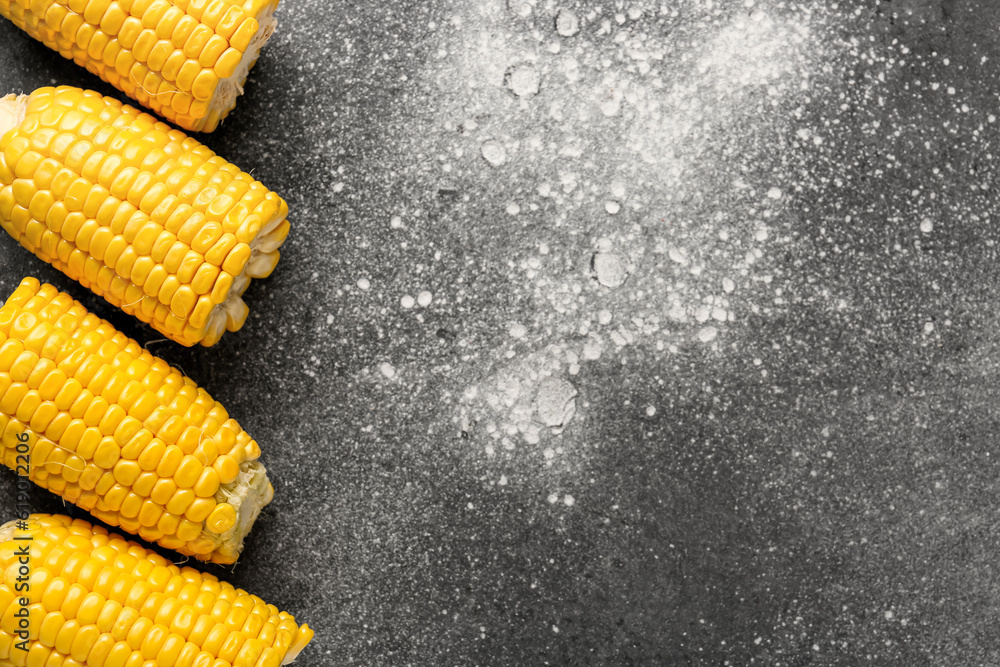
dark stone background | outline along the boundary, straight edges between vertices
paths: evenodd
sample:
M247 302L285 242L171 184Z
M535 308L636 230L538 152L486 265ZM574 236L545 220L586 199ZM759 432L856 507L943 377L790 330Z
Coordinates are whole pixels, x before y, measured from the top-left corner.
M275 275L250 287L248 325L209 350L155 342L153 349L207 388L259 440L277 494L256 525L237 567L215 572L314 625L318 636L299 661L304 665L983 665L1000 663L998 371L997 127L1000 6L986 0L807 1L566 0L583 20L580 34L560 38L553 26L558 6L545 0L498 1L283 2L279 31L264 52L232 117L204 142L287 198L294 227ZM57 83L116 91L0 21L0 89L19 92ZM7 295L26 274L54 283L143 343L161 337L91 296L4 237L0 239L0 293ZM573 383L577 410L562 435L524 425L543 374ZM631 268L627 282L613 289L596 283L589 266L603 236ZM527 62L542 75L539 95L519 100L503 85L510 68ZM489 137L506 145L507 161L494 169L479 153ZM433 291L428 308L403 308L400 298ZM12 504L15 476L0 475L0 500ZM60 501L37 490L37 510L60 511ZM706 298L732 320L704 322Z

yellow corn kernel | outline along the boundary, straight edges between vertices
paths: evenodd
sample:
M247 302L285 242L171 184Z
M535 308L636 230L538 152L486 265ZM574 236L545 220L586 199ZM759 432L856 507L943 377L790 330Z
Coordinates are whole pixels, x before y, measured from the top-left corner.
M194 79L191 86L191 93L196 100L209 101L213 98L215 91L219 84L220 79L213 69L206 68L201 70ZM212 66L214 67L214 61Z
M229 39L230 44L242 53L246 53L249 48L251 42L258 33L260 26L257 20L253 18L246 18L240 24Z
M237 69L243 60L243 53L232 47L229 47L219 55L214 65L214 71L220 80L228 79L236 74Z
M217 34L213 34L204 45L198 57L199 64L206 68L214 68L223 52L229 47L227 40Z
M234 562L248 526L226 518L255 516L258 508L271 500L270 485L257 459L220 453L220 443L239 451L241 442L253 442L207 393L104 322L91 315L69 297L33 279L25 279L0 311L0 454L7 465L16 466L14 454L21 433L26 435L32 461L31 478L41 485L86 508L101 519L185 553L217 562ZM62 341L51 353L61 362L40 355L50 340ZM220 435L208 436L200 427L211 422Z
M236 524L237 516L231 505L218 505L211 513L208 518L207 523L209 529L216 533L223 533L229 530Z

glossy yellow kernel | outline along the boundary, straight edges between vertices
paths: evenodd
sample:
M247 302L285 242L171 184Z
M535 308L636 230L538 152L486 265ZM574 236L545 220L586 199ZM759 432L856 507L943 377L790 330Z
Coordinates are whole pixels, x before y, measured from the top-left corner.
M194 501L196 497L194 493L191 489L178 489L169 500L165 508L168 513L180 516L184 514Z
M101 18L100 25L102 32L109 35L118 35L125 21L128 16L121 6L118 2L111 2Z
M230 5L223 13L215 27L216 33L229 41L245 17L243 10L238 6Z
M135 481L132 486L132 491L143 498L147 498L151 492L155 484L160 478L153 472L142 472Z
M191 281L191 287L197 295L204 295L211 292L220 274L220 268L204 261L199 267Z
M121 458L131 461L135 461L145 449L148 444L154 440L154 434L147 428L141 428L129 439L125 443L121 448ZM123 438L116 435L114 440L120 444ZM135 419L130 416L129 419Z
M182 50L190 37L199 24L198 19L186 14L179 18L170 36L170 39L176 49Z
M195 486L201 476L204 466L194 455L186 455L179 465L173 476L178 487L182 489L190 489Z
M170 42L172 48L174 48L172 36L178 24L185 14L181 9L175 6L168 6L153 26L147 26L154 28L159 38Z
M259 25L256 19L252 18L245 18L236 29L229 41L230 45L245 54L249 46L259 29Z
M134 58L141 63L147 63L151 53L158 40L156 32L147 28L140 32L131 50Z
M198 58L199 63L202 67L209 68L214 68L220 57L229 47L228 42L222 37L214 33L205 44ZM218 80L218 75L215 80Z
M212 31L207 25L199 24L192 30L181 48L186 56L186 57L197 60L200 56L202 50L209 40L213 35Z
M76 636L80 629L79 623L74 620L67 620L57 632L53 644L54 649L65 655L69 655L71 651Z
M171 82L175 82L182 67L188 60L182 51L175 49L171 43L171 49L163 63L161 69L161 74L164 79ZM171 108L173 105L173 100L171 100Z
M173 45L170 41L161 38L157 40L149 52L146 62L147 66L154 72L161 72L167 60L175 52ZM163 100L157 100L162 103Z
M138 519L141 525L145 527L153 527L157 525L163 514L163 509L156 503L151 500L145 500L141 507L138 515Z
M202 532L202 526L201 522L195 522L185 519L181 519L175 533L178 538L186 543L197 538Z
M146 637L154 625L152 621L145 617L139 617L133 623L125 639L133 650L138 651ZM139 590L138 595L140 595L143 603L149 594L148 587L143 582L134 586L129 596L128 606L135 608L141 606L141 602L135 602L133 596L141 585L146 587Z
M229 9L231 4L231 0L210 0L206 6L201 16L201 21L216 31L219 23L226 13L227 9Z
M232 505L226 504L219 504L215 508L209 515L206 521L207 528L215 533L219 534L224 533L232 528L236 524L237 514Z
M176 274L180 282L187 284L191 283L199 269L205 264L204 257L198 253L192 250L188 250L178 265Z
M177 445L184 454L192 454L205 436L201 429L191 426L187 426L179 436L177 440Z
M162 256L161 261L168 272L175 275L178 274L184 261L191 249L185 244L179 241L173 241L170 247ZM173 294L169 296L164 296L162 300L167 303ZM180 282L179 275L176 281ZM154 259L156 254L154 247Z
M138 494L134 492L129 492L124 498L118 513L127 518L132 519L137 517L141 509L144 499Z
M202 498L213 497L218 491L220 484L220 477L217 471L212 467L205 467L194 486L195 495Z
M150 28L155 28L171 5L167 0L152 0L142 13L142 21L145 27Z
M196 305L198 297L192 288L187 285L181 285L174 293L170 303L170 310L173 315L180 318L187 318Z
M164 230L158 236L150 252L150 256L158 263L163 263L170 252L180 253L177 257L178 262L183 258L183 254L187 251L186 247L182 249L174 247L177 240L173 234Z
M232 47L228 47L223 53L219 55L214 65L214 71L220 80L224 80L233 76L243 60L244 54L238 50Z
M124 486L131 486L142 472L137 462L125 459L121 459L114 465L114 474L116 481Z
M97 446L93 456L94 463L105 469L111 469L118 462L121 457L121 450L114 438L104 438Z
M204 327L208 324L209 319L216 310L216 306L206 294L198 297L197 303L190 315L188 319L190 326L196 329L200 329Z
M191 93L196 100L207 101L211 100L214 95L219 82L219 77L213 69L204 69L198 73L191 85Z
M203 522L217 505L215 498L196 498L190 505L185 513L185 517L189 520L196 522Z
M229 252L222 264L222 269L227 273L233 275L239 275L243 273L250 261L253 252L249 245L241 243L234 246ZM210 254L205 257L211 261L210 257L215 257Z

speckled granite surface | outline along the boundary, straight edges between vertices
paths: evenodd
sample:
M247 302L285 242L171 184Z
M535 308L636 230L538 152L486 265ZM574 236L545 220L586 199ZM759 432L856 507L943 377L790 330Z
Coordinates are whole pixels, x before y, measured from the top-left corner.
M998 386L997 127L1000 8L985 0L804 1L786 0L551 0L350 2L283 2L279 30L259 62L235 113L206 143L287 198L294 229L274 277L250 287L248 325L212 349L152 348L208 388L259 441L278 494L257 523L238 566L218 573L313 624L318 636L299 661L309 665L983 665L1000 663ZM0 21L0 88L19 92L58 82L114 91ZM0 294L30 273L67 290L141 342L159 339L4 238L0 238ZM0 501L12 504L15 476L0 474ZM60 502L38 490L37 510L59 511Z

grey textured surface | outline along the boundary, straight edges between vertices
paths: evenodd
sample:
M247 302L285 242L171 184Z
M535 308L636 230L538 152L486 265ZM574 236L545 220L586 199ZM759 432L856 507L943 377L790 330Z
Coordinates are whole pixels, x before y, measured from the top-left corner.
M313 624L318 636L301 658L302 665L562 665L583 664L800 665L980 665L1000 663L998 424L997 104L1000 9L988 0L799 1L785 0L565 0L358 2L306 0L281 4L279 32L262 55L236 111L205 143L285 196L294 228L274 277L250 287L248 325L212 349L153 348L210 390L259 441L278 494L254 528L239 566L219 574ZM113 91L3 22L0 26L0 88L18 91L59 82ZM0 241L0 294L29 273L66 289L141 342L157 338L2 237ZM11 498L15 477L0 475L0 498ZM59 502L38 491L38 510L58 510Z

